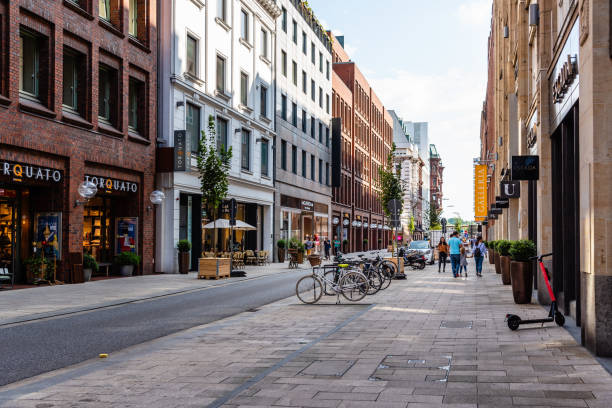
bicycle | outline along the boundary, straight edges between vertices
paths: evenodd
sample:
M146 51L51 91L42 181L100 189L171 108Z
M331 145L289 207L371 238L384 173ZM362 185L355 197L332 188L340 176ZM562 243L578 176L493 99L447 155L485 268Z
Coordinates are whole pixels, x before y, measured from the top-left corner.
M342 260L342 258L338 258L342 263L353 267L364 275L368 280L369 286L368 295L376 294L382 287L385 279L371 263L362 259L363 255L359 255L360 260ZM334 280L337 281L337 277L335 275L338 271L337 265L333 265L331 270L323 273L329 280L334 273ZM332 295L334 294L327 292L324 287L325 294ZM324 269L330 269L328 267Z
M369 288L369 284L367 279L361 272L353 271L343 272L350 266L347 264L341 264L337 266L343 270L337 270L333 280L318 276L316 272L317 268L313 268L312 273L299 279L296 284L296 296L304 303L309 304L313 304L319 301L325 291L328 287L337 297L336 305L340 303L340 294L349 301L356 302L361 300L367 295Z

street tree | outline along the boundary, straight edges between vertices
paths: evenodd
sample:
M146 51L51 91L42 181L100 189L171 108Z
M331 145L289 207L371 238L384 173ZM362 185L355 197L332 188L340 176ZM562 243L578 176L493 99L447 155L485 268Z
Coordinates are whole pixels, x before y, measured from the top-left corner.
M401 202L400 208L403 208L403 191L400 176L400 172L399 168L396 169L393 163L393 159L396 148L395 144L393 144L392 149L388 155L386 164L378 169L380 184L379 198L387 218L391 216L388 206L390 201L396 199Z
M215 122L214 117L210 114L208 126L208 135L202 130L202 136L199 141L199 148L196 154L198 174L204 207L213 220L214 232L213 244L216 251L217 243L217 234L216 221L218 214L218 209L227 196L229 185L228 177L232 155L232 148L224 146L217 147Z
M436 206L432 203L430 203L428 210L426 213L426 219L429 226L431 230L441 230L441 210L436 208Z

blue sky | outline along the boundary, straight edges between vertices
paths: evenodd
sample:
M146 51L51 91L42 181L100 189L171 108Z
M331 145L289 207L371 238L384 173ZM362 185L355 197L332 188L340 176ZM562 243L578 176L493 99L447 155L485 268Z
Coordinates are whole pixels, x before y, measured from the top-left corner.
M465 219L473 219L473 174L472 159L479 155L480 112L485 95L487 75L487 40L490 26L491 0L381 0L374 2L370 0L309 0L309 4L324 27L345 36L345 48L367 78L387 109L396 110L404 120L429 122L430 143L436 143L445 167L444 195L450 200L445 201L445 216L452 217L457 212Z

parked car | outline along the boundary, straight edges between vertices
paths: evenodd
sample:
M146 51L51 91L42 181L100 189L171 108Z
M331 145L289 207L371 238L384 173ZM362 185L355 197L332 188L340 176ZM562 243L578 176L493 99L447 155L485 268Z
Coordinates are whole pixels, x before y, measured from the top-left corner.
M426 262L429 264L434 264L435 262L434 255L434 251L431 247L430 242L425 240L416 240L418 241L413 241L409 243L408 249L417 251L425 257Z

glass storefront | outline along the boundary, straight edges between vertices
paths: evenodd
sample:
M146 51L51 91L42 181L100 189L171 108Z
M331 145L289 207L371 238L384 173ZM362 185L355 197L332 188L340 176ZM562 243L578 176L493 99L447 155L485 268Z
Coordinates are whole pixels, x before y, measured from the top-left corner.
M256 230L249 230L233 229L233 237L230 237L230 228L217 228L216 247L218 252L230 252L232 243L234 246L234 251L254 250L259 250L263 249L263 231L264 207L260 205L247 203L237 203L236 220L242 221L256 228ZM215 230L212 228L206 228L206 225L214 222L210 216L202 220L202 227L203 231L202 242L202 247L204 252L211 252L215 246L214 234ZM218 219L229 219L229 213L220 208Z

